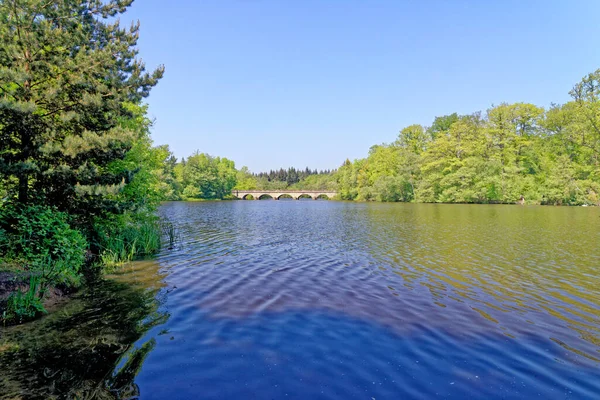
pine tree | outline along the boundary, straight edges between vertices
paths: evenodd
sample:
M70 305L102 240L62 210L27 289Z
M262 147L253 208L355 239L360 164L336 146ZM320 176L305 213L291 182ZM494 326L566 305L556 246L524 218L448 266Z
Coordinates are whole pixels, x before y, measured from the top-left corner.
M37 0L0 0L0 177L8 191L22 203L43 203L80 216L81 222L89 222L90 217L108 212L119 212L125 206L110 198L133 177L135 171L110 167L114 161L123 159L136 140L147 132L145 126L140 126L140 102L163 75L163 66L150 73L146 72L143 62L137 58L136 44L139 34L139 22L124 30L115 18L130 6L133 0L63 0L59 1Z

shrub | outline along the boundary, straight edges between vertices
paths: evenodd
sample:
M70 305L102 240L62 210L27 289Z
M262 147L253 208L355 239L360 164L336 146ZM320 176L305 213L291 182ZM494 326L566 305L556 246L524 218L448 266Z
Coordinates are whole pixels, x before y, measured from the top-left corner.
M77 274L83 264L87 242L80 232L71 228L68 222L68 215L50 207L34 205L24 206L9 205L0 210L0 233L0 254L9 259L25 260L32 268L46 265L48 262L53 263L58 262L69 269L69 273Z
M42 305L42 300L49 286L59 284L74 286L79 283L81 266L83 265L87 243L83 235L69 226L67 214L58 211L54 208L36 205L21 206L9 204L0 210L0 263L5 262L14 265L21 265L29 273L30 283L28 291L24 293L18 290L9 296L2 316L2 320L17 320L21 322L34 317L40 313L45 311Z

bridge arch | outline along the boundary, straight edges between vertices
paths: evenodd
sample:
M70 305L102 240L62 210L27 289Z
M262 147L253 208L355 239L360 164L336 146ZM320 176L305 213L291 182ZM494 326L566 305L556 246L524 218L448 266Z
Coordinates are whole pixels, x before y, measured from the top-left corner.
M296 200L300 198L321 199L332 199L337 196L337 192L324 190L325 191L299 190L279 190L275 191L265 190L233 190L231 194L238 199L247 200L254 199L252 200L264 199L269 197L276 200L286 198L291 198Z
M330 198L327 194L323 193L318 195L314 198L317 200L321 200L319 199L326 200L330 200Z
M257 198L257 200L274 200L278 198L272 196L272 195L266 193L259 195Z
M283 200L281 199L288 200L295 200L295 199L291 194L285 193L281 193L277 198L277 200Z

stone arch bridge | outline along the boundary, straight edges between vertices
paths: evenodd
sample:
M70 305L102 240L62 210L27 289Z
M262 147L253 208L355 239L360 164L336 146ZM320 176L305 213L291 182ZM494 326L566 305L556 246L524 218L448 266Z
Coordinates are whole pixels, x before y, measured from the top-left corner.
M290 197L295 200L302 198L311 198L315 200L320 199L318 198L330 199L337 195L337 192L327 191L311 191L283 190L279 191L257 190L248 190L244 191L240 190L233 190L232 195L243 200L249 199L250 196L257 200L263 197L269 196L275 200L278 200L283 197Z

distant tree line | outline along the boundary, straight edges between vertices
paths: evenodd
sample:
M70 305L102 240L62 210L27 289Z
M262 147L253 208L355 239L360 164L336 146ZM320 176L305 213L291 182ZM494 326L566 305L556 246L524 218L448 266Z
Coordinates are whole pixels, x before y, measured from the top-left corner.
M167 158L161 176L161 191L165 200L223 199L232 198L231 193L232 189L245 190L300 188L328 189L335 185L335 178L332 171L307 168L303 170L292 167L275 171L251 173L246 166L237 171L234 162L226 158L216 157L196 151L193 155L178 162L171 152ZM163 148L168 152L168 146Z
M227 198L232 190L267 190L296 189L337 191L340 199L365 201L471 203L511 203L520 202L560 205L598 205L600 201L600 69L582 79L570 93L572 101L562 105L553 105L547 109L527 103L501 104L485 111L466 115L452 114L436 117L430 126L412 125L402 129L393 143L372 146L366 158L346 161L336 170L282 169L252 174L246 167L236 170L234 163L226 159L197 153L179 163L171 156L166 166L168 178L162 180L163 184L172 183L163 191L168 199Z
M323 170L319 171L315 169L313 170L307 167L303 170L298 170L293 167L291 167L286 170L282 168L278 170L271 170L268 172L263 172L252 175L259 180L265 179L269 182L277 181L280 182L285 182L289 185L296 184L303 180L312 175L329 175L333 172L330 170Z
M435 118L431 126L411 125L402 130L394 143L373 146L366 158L344 163L335 174L341 199L383 201L469 203L513 203L519 201L538 204L569 205L600 205L600 69L584 78L570 93L573 100L563 105L553 105L547 110L529 103L501 104L491 108L484 113L479 112L468 115L452 114Z

